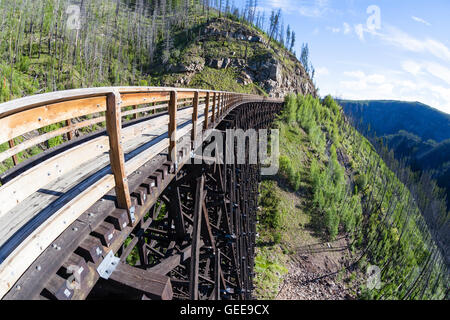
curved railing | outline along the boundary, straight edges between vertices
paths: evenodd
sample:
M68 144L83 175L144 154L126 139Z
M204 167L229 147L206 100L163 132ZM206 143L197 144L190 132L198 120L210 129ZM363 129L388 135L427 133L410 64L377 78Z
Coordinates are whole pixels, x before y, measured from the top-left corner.
M22 213L13 210L25 202L30 196L88 162L96 162L102 155L109 154L108 172L79 190L78 194L50 216L42 223L22 236L20 242L8 243L9 233L0 229L0 273L0 298L4 296L35 259L72 223L93 204L115 187L118 207L129 211L129 221L132 221L130 194L127 177L164 150L168 148L168 158L177 166L178 161L177 142L181 137L190 134L193 148L204 129L210 128L221 117L241 102L271 100L259 96L217 91L171 88L139 87L110 87L106 88L80 89L42 94L0 104L0 145L8 144L9 148L0 153L0 162L9 161L13 168L3 175L0 191L0 223L26 219L18 218ZM42 157L33 162L34 156L20 164L20 155L33 153L39 145L46 144L53 139L59 139L69 146L48 157ZM160 136L159 140L126 161L124 150L125 145L146 134ZM71 140L77 141L76 136L90 134L92 138L71 144Z

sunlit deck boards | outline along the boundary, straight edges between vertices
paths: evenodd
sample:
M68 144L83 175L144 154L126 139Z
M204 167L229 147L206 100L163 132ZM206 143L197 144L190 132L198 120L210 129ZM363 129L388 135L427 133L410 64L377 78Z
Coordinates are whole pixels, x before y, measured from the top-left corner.
M46 133L41 131L30 139L9 148L2 156L13 157L20 151L62 134L69 134L68 142L16 166L1 179L4 184L0 187L0 299L4 296L42 253L72 224L76 222L95 205L102 204L106 194L114 200L116 195L123 195L122 199L129 198L129 178L135 175L137 170L146 171L145 167L154 157L170 159L170 167L181 168L192 150L202 142L204 131L217 125L225 115L237 105L250 101L265 102L269 100L257 96L191 89L136 87L73 90L51 93L16 100L0 105L0 122L7 127L7 132L0 138L6 141L22 136L31 127L31 131L61 122L67 125ZM104 121L108 129L75 139L71 133L75 126L80 128ZM128 212L129 228L135 227L130 200L116 205L115 209L123 209ZM120 125L125 116L131 116L133 120ZM193 135L197 138L195 143L187 142ZM115 201L104 201L109 207ZM169 139L169 132L177 137ZM170 181L163 181L164 189ZM108 99L113 93L117 99ZM176 147L181 138L180 150ZM174 173L168 177L174 179Z
M63 206L71 199L76 196L77 192L72 190L83 182L92 181L96 181L110 171L109 164L109 156L108 152L103 152L100 156L91 161L85 163L47 185L41 188L21 202L8 212L0 217L0 249L15 234L30 221L34 218L38 221L44 219ZM125 158L128 160L137 156L147 148L153 146L164 138L167 138L167 126L163 125L152 129L155 118L127 127L128 134L134 131L140 132L132 140L128 140L124 145ZM177 126L182 130L186 131L186 126L191 126L191 108L187 108L180 111L180 116L177 120ZM162 115L157 118L160 123L165 123L166 115ZM203 122L204 116L201 114L197 125L200 126ZM200 112L204 111L204 106L200 106ZM35 218L42 213L42 219ZM144 131L136 130L144 127L146 128ZM19 236L16 241L23 237Z

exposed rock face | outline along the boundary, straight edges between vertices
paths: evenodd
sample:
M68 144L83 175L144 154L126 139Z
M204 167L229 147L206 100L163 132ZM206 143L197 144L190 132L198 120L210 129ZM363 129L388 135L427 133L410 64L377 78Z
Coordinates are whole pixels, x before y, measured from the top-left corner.
M204 69L205 65L205 61L203 58L199 57L194 57L196 58L191 58L189 63L178 63L177 65L173 65L169 67L169 72L176 73L183 73L200 72Z
M175 85L189 85L189 81L195 73L200 72L206 67L217 69L233 68L237 75L236 81L243 85L256 84L271 96L281 98L289 93L317 95L315 87L309 76L295 56L283 49L268 46L266 36L247 26L226 19L213 19L201 32L201 41L205 42L212 41L219 44L213 50L203 51L200 45L195 54L183 58L184 63L179 63L168 68L168 72L180 74ZM226 51L225 42L233 44L232 50ZM205 58L197 56L202 54ZM247 50L252 53L247 55ZM239 48L237 52L235 48Z
M237 53L233 51L228 58L223 58L211 59L206 64L213 68L221 69L232 67L239 69L241 74L237 81L242 84L256 83L273 97L284 97L287 93L308 94L317 95L316 89L313 83L301 64L291 53L283 52L272 54L268 49L266 55L257 59L251 60L240 59L236 57ZM248 42L248 45L260 45L267 46L267 42L263 36L257 33L257 31L241 24L223 20L214 20L203 29L203 34L206 38L223 39L229 41L233 41ZM289 62L289 66L284 65L281 56Z

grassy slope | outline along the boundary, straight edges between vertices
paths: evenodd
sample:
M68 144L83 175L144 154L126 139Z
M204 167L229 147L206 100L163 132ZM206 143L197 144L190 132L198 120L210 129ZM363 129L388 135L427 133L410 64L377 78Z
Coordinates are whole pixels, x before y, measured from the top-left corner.
M47 52L46 39L43 39L40 50L35 44L34 55L30 58L23 56L13 70L13 93L11 97L8 79L11 71L6 61L0 61L0 102L29 95L50 91L54 81L58 90L94 86L127 85L180 85L175 82L185 75L168 72L168 66L180 63L188 64L203 57L217 58L224 57L230 57L232 52L236 52L236 58L243 58L246 50L244 41L233 39L225 39L221 41L209 38L199 41L194 37L185 34L197 34L206 26L205 17L198 16L198 24L187 30L173 30L174 44L168 64L162 64L161 59L163 47L163 42L158 43L159 49L156 53L155 62L148 70L141 70L130 65L118 67L117 62L113 57L111 72L117 76L108 76L97 82L91 82L88 75L84 72L80 73L79 69L83 66L74 67L68 63L63 63L59 81L55 83L56 75L51 66L56 63ZM188 87L219 90L267 95L267 93L255 83L244 85L236 80L241 76L237 68L217 69L206 67L202 71L192 74ZM285 64L286 70L292 69L295 63L300 63L277 42L272 42L269 48L260 43L248 43L247 52L248 62L262 59L267 56L274 56ZM238 21L227 19L215 20L213 12L212 17L213 23L219 28L243 28L266 39L267 35L253 27ZM19 163L42 151L65 141L66 137L61 136L52 139L48 144L44 144L18 154ZM0 173L12 167L12 159L0 163ZM63 123L42 128L42 132L48 132L64 126ZM9 149L9 144L5 143L0 146L0 152ZM95 128L84 128L81 132L90 132ZM24 139L20 137L16 139L16 144ZM39 38L37 33L34 38Z
M427 231L419 232L418 227L424 221L414 206L406 209L408 204L405 200L409 193L380 159L369 142L344 122L338 107L329 101L326 107L310 98L306 99L291 97L284 115L277 123L281 136L280 151L282 155L280 162L281 170L277 177L263 182L261 187L260 238L258 244L256 293L259 298L275 298L281 286L288 262L294 259L299 248L307 244L332 240L338 237L347 237L350 243L349 250L357 268L347 274L347 286L364 298L388 298L397 299L406 294L406 287L415 280L417 268L425 268L426 259L434 249L433 243L424 242ZM358 288L352 283L357 272L364 272L368 264L387 266L381 280L386 284L379 290L368 290L364 285ZM431 288L426 287L424 296L429 298L442 295L442 291L432 293ZM432 268L430 279L437 281L436 275L442 272ZM334 148L338 151L339 157L334 156ZM439 282L438 287L443 291L443 284ZM386 221L395 221L391 225ZM397 289L403 282L403 288Z
M195 37L191 41L186 40L186 31L180 31L175 34L175 47L167 64L161 64L153 66L151 72L154 84L174 85L182 78L186 77L186 74L179 74L167 72L168 66L180 64L187 65L194 63L204 62L208 59L222 59L227 58L242 59L245 65L274 58L281 62L284 68L283 72L292 74L297 66L302 68L300 62L278 42L272 40L269 47L259 42L251 42L230 38L212 36L202 37ZM265 91L255 82L245 85L238 81L241 77L239 68L231 67L224 69L217 69L206 67L204 69L188 76L189 80L188 87L204 88L267 95ZM208 25L213 26L218 30L232 32L239 30L260 37L267 43L269 39L266 33L254 27L237 20L230 15L228 18L212 19ZM203 23L189 31L193 34L198 34L208 23ZM159 56L163 49L161 46Z

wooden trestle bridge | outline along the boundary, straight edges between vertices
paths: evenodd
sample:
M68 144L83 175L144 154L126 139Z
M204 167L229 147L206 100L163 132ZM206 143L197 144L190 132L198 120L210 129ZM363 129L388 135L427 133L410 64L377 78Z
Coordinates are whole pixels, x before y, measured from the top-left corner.
M0 153L0 162L14 163L13 167L0 176L0 299L242 299L251 299L258 190L261 165L212 163L192 164L198 149L212 141L205 133L208 128L222 131L232 128L250 129L269 128L284 102L280 100L226 92L171 88L139 87L113 87L71 90L37 95L0 104L0 143L10 147ZM26 152L30 155L33 147L46 150L19 163L18 158ZM63 138L65 142L51 149L49 141Z

